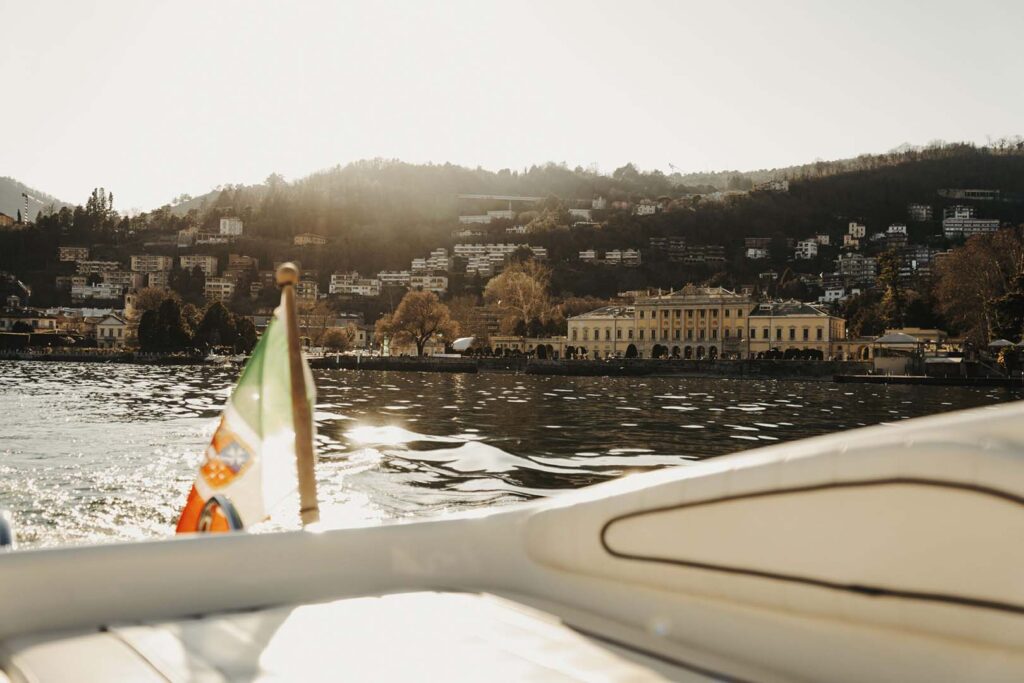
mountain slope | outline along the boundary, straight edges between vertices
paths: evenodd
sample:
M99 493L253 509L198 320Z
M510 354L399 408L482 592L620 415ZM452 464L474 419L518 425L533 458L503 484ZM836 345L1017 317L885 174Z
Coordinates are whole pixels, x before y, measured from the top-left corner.
M10 177L0 177L0 212L16 218L19 210L24 211L24 193L29 195L29 218L34 219L41 210L48 207L52 204L55 209L71 205L43 192L30 187Z

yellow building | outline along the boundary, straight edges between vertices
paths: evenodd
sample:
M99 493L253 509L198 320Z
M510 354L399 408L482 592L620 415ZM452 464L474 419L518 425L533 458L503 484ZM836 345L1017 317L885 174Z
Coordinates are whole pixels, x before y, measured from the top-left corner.
M846 324L844 319L832 315L815 305L794 301L759 303L750 312L747 319L747 337L744 356L748 358L762 356L767 353L789 353L813 351L820 353L822 359L836 358L847 353L841 342L846 341Z
M634 306L608 306L568 318L567 344L561 357L578 357L605 358L609 356L626 356L631 345L636 352L635 339Z
M718 287L689 286L664 294L638 297L633 306L610 306L569 318L566 355L604 358L612 355L621 357L703 359L728 358L756 358L767 353L811 355L809 351L820 352L822 358L836 358L851 354L842 344L847 342L845 321L814 305L792 301L757 304L749 296Z
M747 315L755 305L749 296L718 287L700 287L688 285L682 289L650 297L638 298L635 303L635 349L639 357L715 358L725 356L744 356Z

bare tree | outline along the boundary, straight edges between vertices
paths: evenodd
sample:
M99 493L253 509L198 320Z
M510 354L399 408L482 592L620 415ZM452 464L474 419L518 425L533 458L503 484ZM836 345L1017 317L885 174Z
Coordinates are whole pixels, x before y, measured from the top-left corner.
M393 315L383 317L377 321L375 333L379 340L390 339L397 344L408 343L415 344L418 355L423 355L425 345L434 335L439 335L448 340L454 339L459 329L458 324L451 319L449 310L434 293L425 291L410 291L404 297Z

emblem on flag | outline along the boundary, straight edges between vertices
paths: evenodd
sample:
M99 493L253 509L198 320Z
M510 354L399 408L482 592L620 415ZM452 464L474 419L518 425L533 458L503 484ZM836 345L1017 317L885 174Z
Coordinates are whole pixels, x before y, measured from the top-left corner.
M230 430L222 417L220 424L205 452L205 458L200 467L200 473L204 481L213 489L218 489L227 486L251 464L254 458L253 451L244 444L235 433Z

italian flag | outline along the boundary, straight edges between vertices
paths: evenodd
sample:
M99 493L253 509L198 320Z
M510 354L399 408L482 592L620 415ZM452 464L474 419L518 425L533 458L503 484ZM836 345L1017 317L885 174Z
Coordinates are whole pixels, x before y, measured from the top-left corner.
M278 308L253 351L221 416L219 424L207 449L177 526L177 533L196 532L201 511L209 498L217 493L226 496L235 507L245 528L265 520L272 509L297 488L295 427L293 422L287 329L282 306ZM316 392L308 365L303 358L302 366L311 416ZM227 530L227 521L218 513L213 519L212 531Z

